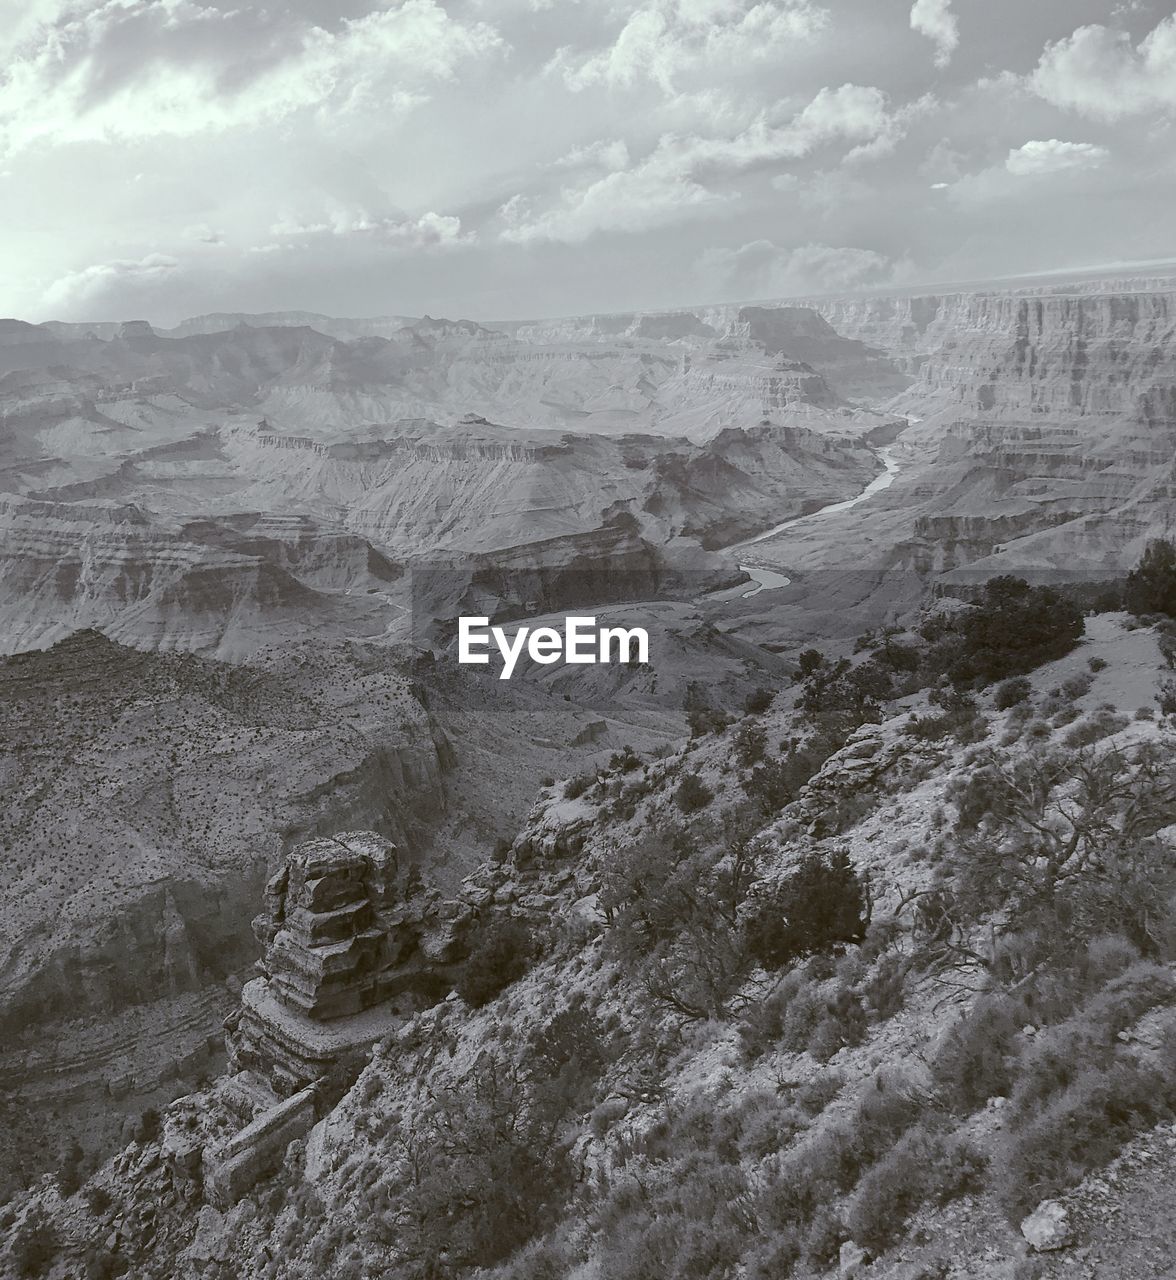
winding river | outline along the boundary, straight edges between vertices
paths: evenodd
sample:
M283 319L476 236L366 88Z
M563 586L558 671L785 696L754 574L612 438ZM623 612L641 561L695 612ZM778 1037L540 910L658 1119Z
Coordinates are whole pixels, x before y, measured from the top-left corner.
M900 465L895 456L897 446L892 444L878 448L877 455L885 468L861 492L852 498L827 505L806 515L791 518L753 538L728 548L730 552L741 553L757 544L773 538L782 532L796 525L850 509L890 486L900 470ZM736 566L751 578L755 585L741 594L741 598L747 599L765 590L778 589L788 585L791 580L779 572L757 565L741 562Z

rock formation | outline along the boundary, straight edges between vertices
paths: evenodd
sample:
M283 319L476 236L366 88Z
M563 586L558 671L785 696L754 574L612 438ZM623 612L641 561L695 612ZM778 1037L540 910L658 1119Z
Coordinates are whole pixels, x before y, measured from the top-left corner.
M202 1180L207 1201L224 1209L281 1162L289 1142L302 1136L350 1087L369 1058L374 1043L392 1033L414 1009L437 1002L451 986L445 969L454 947L439 942L440 933L452 944L454 913L438 928L433 905L411 885L394 844L373 832L350 832L310 841L294 849L266 886L264 909L254 920L254 933L265 948L259 976L244 986L239 1007L225 1022L229 1072L206 1093L185 1100L170 1112L163 1141L175 1176ZM434 935L422 946L423 934Z
M289 1096L313 1083L329 1091L345 1084L377 1040L422 996L443 994L445 982L418 953L423 923L419 900L415 913L403 899L404 881L395 846L373 832L354 832L310 841L291 852L284 867L267 884L264 911L254 919L254 933L266 949L259 976L243 988L240 1010L227 1021L230 1067L262 1076L278 1095Z

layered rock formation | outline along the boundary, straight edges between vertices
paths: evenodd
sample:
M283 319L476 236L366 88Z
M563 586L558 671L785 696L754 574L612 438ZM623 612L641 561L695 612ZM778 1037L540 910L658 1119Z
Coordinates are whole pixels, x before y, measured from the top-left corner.
M344 1076L404 1008L392 1002L411 990L435 987L426 971L407 964L419 941L421 921L412 922L402 908L403 877L394 845L373 833L359 832L320 839L296 848L267 886L265 911L253 921L255 934L266 950L260 965L262 976L245 985L239 1014L229 1020L230 1064L235 1071L249 1069L266 1079L283 1097L311 1084Z
M0 495L0 598L3 602L0 653L46 647L81 629L97 628L116 640L141 648L191 650L240 659L281 635L341 629L338 604L317 589L378 587L398 578L400 570L356 536L296 518L266 520L245 516L222 526L214 521L191 522L184 528L157 517L136 504L104 499L67 502Z
M209 1092L184 1100L169 1116L164 1142L170 1168L179 1177L201 1181L207 1202L225 1209L281 1163L289 1143L303 1135L350 1087L369 1058L374 1042L394 1032L406 1015L439 999L449 988L446 965L438 957L445 947L422 954L420 942L427 929L436 933L436 904L411 888L395 845L374 832L356 831L310 841L292 850L266 887L264 911L254 920L254 932L265 949L260 976L243 987L239 1008L225 1020L229 1070Z
M1099 289L1086 294L1050 290L1033 297L1021 292L863 300L828 304L827 313L839 327L908 352L919 377L890 404L913 423L900 437L901 474L893 487L850 515L792 527L772 544L756 547L778 563L801 569L834 569L865 565L919 574L1020 572L1110 577L1134 563L1149 538L1171 534L1176 455L1176 292L1120 293Z

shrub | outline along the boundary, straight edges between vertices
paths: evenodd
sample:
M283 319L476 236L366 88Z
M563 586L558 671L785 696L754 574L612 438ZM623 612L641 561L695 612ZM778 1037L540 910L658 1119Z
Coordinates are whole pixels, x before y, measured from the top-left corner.
M1063 741L1067 746L1078 748L1090 745L1120 731L1130 723L1128 718L1117 713L1100 709L1077 725L1065 735Z
M1160 614L1176 618L1176 545L1165 539L1157 539L1149 542L1138 564L1128 575L1124 593L1125 607L1135 615Z
M762 725L749 721L741 725L735 735L733 744L736 757L742 767L749 767L763 760L765 752L767 736L766 730Z
M739 1108L739 1152L746 1158L758 1160L787 1148L790 1143L805 1127L805 1121L796 1111L782 1104L775 1092L746 1095Z
M1040 1113L1016 1129L999 1164L998 1193L1011 1219L1019 1219L1038 1202L1076 1184L1091 1170L1109 1161L1131 1135L1172 1116L1173 1083L1138 1063L1120 1059L1105 1070L1086 1071Z
M584 795L597 780L595 774L586 772L569 779L565 782L564 793L565 798L571 800L577 799Z
M21 1277L41 1277L47 1275L59 1250L59 1242L53 1226L39 1209L32 1209L12 1237L11 1248L12 1262L17 1275Z
M1156 696L1156 700L1162 715L1171 715L1176 714L1176 681L1170 680L1161 681Z
M396 1168L397 1243L413 1261L412 1275L435 1275L499 1263L537 1234L557 1214L574 1177L566 1146L552 1137L567 1118L550 1104L560 1097L532 1093L514 1062L485 1051L465 1075L431 1088L421 1105L407 1108L387 1138L385 1152ZM329 1266L317 1264L315 1275L331 1274Z
M799 1260L802 1250L800 1236L794 1229L785 1228L771 1234L768 1238L755 1245L751 1253L745 1259L746 1280L778 1280L782 1277L790 1275L795 1264Z
M847 1227L856 1241L874 1250L884 1249L898 1239L910 1215L926 1200L940 1205L980 1187L985 1163L984 1157L964 1141L930 1134L920 1126L904 1134L893 1148L862 1178L847 1220Z
M1015 1077L1013 1058L1017 1035L1028 1017L1024 1005L1004 997L986 997L978 1001L967 1015L949 1032L932 1063L933 1073L949 1105L960 1114L968 1114L981 1106L992 1096L1008 1096Z
M148 1107L141 1114L134 1133L135 1141L144 1144L154 1141L158 1138L161 1128L161 1119L159 1111L153 1107Z
M106 1187L100 1184L91 1184L85 1188L84 1197L91 1213L100 1217L112 1206L112 1196Z
M798 674L801 679L805 679L821 668L826 665L826 659L818 650L811 648L801 652L798 656Z
M843 989L826 1002L824 1014L814 1029L806 1046L810 1055L819 1062L828 1062L842 1047L851 1047L862 1043L866 1035L866 1017L860 1000L853 992Z
M688 683L684 703L684 709L691 736L698 737L722 730L730 721L726 713L712 706L706 687L701 681L692 681Z
M482 926L473 940L470 953L456 984L457 992L470 1007L481 1008L526 972L533 954L533 940L522 922L511 918L499 918Z
M742 785L749 798L756 802L765 814L774 814L783 809L794 798L793 782L786 759L769 761L754 768Z
M760 715L770 707L774 696L771 689L760 687L747 695L743 704L745 713L749 715Z
M910 961L900 953L892 952L880 958L863 985L862 990L868 1008L878 1021L885 1021L896 1015L904 1007L906 980L910 967Z
M761 893L746 925L746 940L750 954L767 969L779 968L795 959L842 943L861 941L869 920L864 887L844 850L825 857L816 852L808 854L794 872L775 887Z
M955 684L986 683L1023 674L1070 651L1083 634L1083 617L1079 608L1050 587L1032 587L1021 578L1002 576L987 581L981 601L951 625L928 659L932 668L945 670Z
M907 1134L874 1168L867 1171L860 1182L847 1218L847 1229L856 1242L872 1250L883 1250L899 1237L910 1215L921 1205L927 1194L930 1139L922 1131Z
M805 1052L825 1015L825 1002L816 984L802 985L790 1002L784 1015L780 1036L781 1047L790 1052L798 1053Z
M787 985L782 984L766 996L762 1001L749 1003L744 1010L737 1028L742 1054L746 1062L752 1062L760 1057L782 1037L786 1013L795 990L795 984ZM797 979L800 975L788 975Z
M995 708L1002 711L1010 709L1017 705L1025 703L1032 691L1031 681L1022 676L1012 678L1003 682L997 686L994 699Z
M688 814L696 812L706 807L713 798L713 791L695 774L687 773L680 782L674 794L675 803L682 812Z
M804 1256L809 1266L821 1270L827 1269L837 1262L841 1244L846 1237L845 1227L836 1212L827 1205L821 1205L815 1214L805 1241Z

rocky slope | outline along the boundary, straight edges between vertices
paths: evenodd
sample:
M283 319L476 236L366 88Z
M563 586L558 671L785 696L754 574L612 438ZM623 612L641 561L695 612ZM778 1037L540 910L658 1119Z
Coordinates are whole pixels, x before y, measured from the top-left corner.
M446 656L409 665L386 647L305 639L261 650L232 665L187 655L135 651L88 630L46 649L0 660L6 732L0 751L0 785L8 799L0 829L7 871L0 899L0 1021L6 1036L0 1071L10 1142L0 1166L0 1186L43 1169L71 1133L95 1160L119 1139L123 1121L184 1091L217 1065L218 1028L258 947L249 927L261 885L293 843L348 827L375 828L391 838L443 888L454 884L523 819L541 777L605 759L627 743L650 751L683 732L681 683L705 671L739 700L767 676L773 660L749 646L732 645L696 618L677 622L661 685L653 673L624 669L605 686L478 679ZM227 524L191 531L209 541L272 536L268 526Z
M771 799L757 776L819 727L788 687L739 723L646 758L624 753L582 784L545 786L512 845L436 906L464 971L455 994L420 1012L400 1011L344 1098L266 1100L247 1070L175 1105L158 1135L127 1147L79 1192L48 1178L8 1207L9 1265L39 1224L50 1229L45 1275L62 1277L84 1257L148 1276L419 1276L432 1267L456 1276L807 1277L832 1271L895 1280L924 1275L1158 1277L1171 1251L1166 1206L1174 1156L1176 981L1170 935L1155 931L1143 954L1101 914L1102 935L1070 939L1084 884L1098 886L1098 863L1084 861L1112 830L1153 861L1120 871L1153 876L1155 915L1119 898L1120 921L1170 918L1176 799L1167 780L1176 740L1155 699L1165 667L1157 632L1117 615L1092 618L1074 651L1032 673L1023 703L1000 707L990 691L935 730L926 688L900 695ZM743 922L761 898L793 892L814 856L868 881L868 923L784 962L730 969L728 903ZM1020 816L1041 828L1036 870L1062 898L1043 902L972 867L978 848L1003 848L1015 865ZM535 948L487 992L477 931L509 918ZM995 787L1049 763L1041 794L1008 810L976 808L978 777ZM870 639L853 660L910 672L895 651L923 652L928 641L917 631ZM1046 866L1073 835L1083 871ZM1089 768L1119 779L1110 789L1082 789ZM705 787L705 800L680 800L687 777Z
M131 1073L148 1082L125 1106L155 1086L148 1067L154 1039L168 1036L170 999L181 1041L190 997L212 991L255 956L248 925L259 886L288 843L347 817L410 841L435 826L445 809L444 770L452 755L447 738L412 694L409 680L388 663L366 670L345 652L317 651L313 663L296 652L243 670L186 657L136 653L87 630L47 650L0 661L6 729L0 767L6 801L0 839L7 857L0 903L0 1022L5 1027L4 1080L12 1091L36 1062L63 1082L38 1104L36 1087L24 1097L26 1107L55 1106L54 1094L77 1086L83 1108L105 1093L105 1080L74 1051L73 1018L116 1023L126 1008L156 1001L152 1037L121 1042ZM198 1045L216 1030L215 1000L197 1024Z

